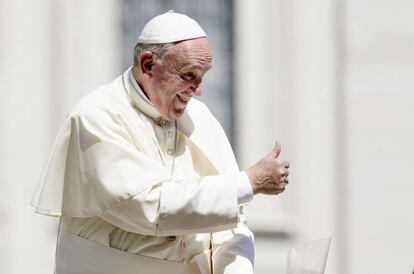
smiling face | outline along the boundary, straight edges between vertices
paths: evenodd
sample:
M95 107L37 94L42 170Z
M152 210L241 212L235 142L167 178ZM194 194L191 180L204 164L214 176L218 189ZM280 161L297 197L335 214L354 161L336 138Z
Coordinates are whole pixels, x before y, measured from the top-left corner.
M145 80L148 84L144 85L144 89L149 99L164 119L171 121L178 119L183 113L190 99L195 95L201 95L201 83L205 73L212 67L212 57L207 38L198 38L181 42L175 45L172 53L166 56L162 63L153 62L146 74ZM145 63L140 67L145 70Z

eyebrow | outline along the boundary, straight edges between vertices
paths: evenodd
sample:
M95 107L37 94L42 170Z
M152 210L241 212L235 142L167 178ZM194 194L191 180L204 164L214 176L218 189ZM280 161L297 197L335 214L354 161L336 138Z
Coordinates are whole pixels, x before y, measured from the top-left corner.
M198 65L196 64L192 64L194 65L186 66L184 65L181 69L181 70L185 70L200 69L201 70L203 66ZM208 66L207 64L207 71L209 68L210 70L212 66L211 62Z

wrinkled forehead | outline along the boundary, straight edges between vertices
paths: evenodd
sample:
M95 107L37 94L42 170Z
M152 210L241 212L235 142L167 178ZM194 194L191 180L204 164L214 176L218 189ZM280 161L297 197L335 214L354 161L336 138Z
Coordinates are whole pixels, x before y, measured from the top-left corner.
M187 67L204 69L208 70L212 65L212 55L210 47L207 38L198 38L196 39L188 40L180 42L175 45L173 53L171 57L177 62L177 66L182 67Z

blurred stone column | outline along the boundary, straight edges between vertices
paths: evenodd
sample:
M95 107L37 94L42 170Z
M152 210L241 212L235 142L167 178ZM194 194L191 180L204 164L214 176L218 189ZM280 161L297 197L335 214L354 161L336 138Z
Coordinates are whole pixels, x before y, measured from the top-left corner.
M349 220L347 227L349 235L349 273L374 273L378 274L397 273L412 273L414 266L414 176L413 169L414 137L414 2L406 0L388 1L364 1L348 0L346 8L346 28L347 32L346 55L346 70L347 136L349 145L345 155L348 166L348 195L347 216Z
M295 63L296 101L294 102L296 115L293 125L295 129L295 155L294 170L292 178L292 190L297 194L294 208L298 218L299 237L301 241L328 236L332 236L332 243L326 273L334 273L343 274L347 273L346 240L344 205L346 193L343 183L343 178L345 166L341 166L342 153L345 149L344 137L337 133L343 133L344 121L340 118L344 109L342 99L344 90L338 84L341 78L338 51L340 34L337 33L341 18L336 9L337 1L314 1L296 0L295 5L296 35L296 58Z
M285 103L289 103L291 91L283 91L284 85L288 85L289 81L282 80L285 68L280 66L282 57L281 52L284 45L281 41L283 34L281 13L282 1L264 1L259 5L252 1L236 1L235 6L235 107L235 132L238 158L241 168L245 169L270 152L276 141L282 142L282 152L281 157L289 158L291 148L289 141L290 134L287 134L285 125L289 123L290 109ZM285 205L283 195L278 197L270 196L256 196L254 202L247 208L250 226L257 231L276 233L291 233L291 225L288 212L283 209Z
M280 232L298 241L303 241L333 235L333 244L329 258L326 273L345 273L345 259L343 247L339 244L344 238L343 232L340 228L343 208L342 200L337 197L345 194L338 191L340 183L337 179L342 167L337 167L337 146L342 144L337 135L338 129L343 125L341 121L336 121L338 108L337 93L343 91L336 89L338 65L336 46L338 42L334 34L337 29L335 1L278 0L280 1L262 1L260 5L252 1L238 1L235 6L236 32L235 46L236 50L236 86L235 90L236 106L236 137L241 165L246 168L271 150L276 140L282 143L281 157L289 159L292 165L289 185L286 192L276 197L257 196L248 209L248 219L252 228L258 232L276 235ZM339 256L342 263L338 264Z
M120 72L119 65L119 9L117 1L51 1L6 1L0 1L0 131L1 135L0 152L0 192L3 196L0 200L0 232L1 236L0 265L0 273L11 274L42 273L53 273L53 266L58 219L35 214L33 208L29 206L31 196L49 153L58 128L61 123L76 101L91 89L108 82Z
M33 2L29 1L1 1L0 6L0 35L1 39L0 48L0 130L1 134L0 153L0 192L2 196L0 200L0 232L1 236L0 263L0 273L15 273L19 274L30 273L53 273L53 261L55 232L56 225L55 220L35 216L33 209L29 205L31 194L49 150L53 137L54 131L51 127L51 118L53 114L50 110L53 103L50 96L51 88L50 65L52 61L50 54L52 47L50 29L50 3L46 1Z

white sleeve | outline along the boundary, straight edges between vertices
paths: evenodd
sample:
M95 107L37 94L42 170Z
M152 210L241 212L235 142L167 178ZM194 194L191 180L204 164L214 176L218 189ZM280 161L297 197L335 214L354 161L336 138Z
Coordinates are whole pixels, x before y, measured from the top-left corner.
M240 173L238 189L238 203L239 205L248 203L252 201L253 197L253 192L251 184L246 172L242 171Z
M99 215L102 218L112 224L130 232L148 235L160 235L160 236L189 234L198 233L209 233L234 228L238 223L237 188L239 174L226 175L208 176L197 179L177 180L164 181L122 203L115 207L107 210Z

